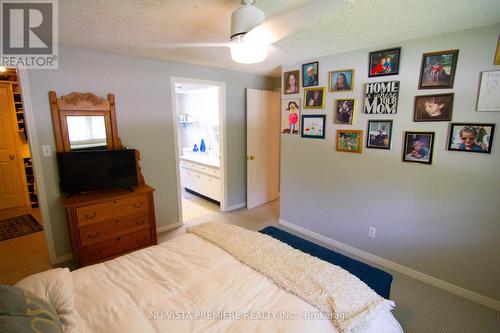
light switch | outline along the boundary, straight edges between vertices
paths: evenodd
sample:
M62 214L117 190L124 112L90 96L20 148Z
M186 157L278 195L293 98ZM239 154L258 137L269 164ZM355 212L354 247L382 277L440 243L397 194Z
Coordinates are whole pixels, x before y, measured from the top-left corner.
M43 155L44 157L48 157L52 156L52 152L51 147L50 145L43 145L42 148Z

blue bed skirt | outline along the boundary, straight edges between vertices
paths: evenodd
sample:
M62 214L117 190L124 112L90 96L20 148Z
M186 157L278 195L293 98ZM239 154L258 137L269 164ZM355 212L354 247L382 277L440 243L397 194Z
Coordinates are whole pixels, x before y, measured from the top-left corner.
M266 234L289 245L294 248L323 260L341 267L356 276L381 296L389 300L391 284L393 279L391 274L369 265L336 252L328 249L272 226L269 226L259 231L260 233Z

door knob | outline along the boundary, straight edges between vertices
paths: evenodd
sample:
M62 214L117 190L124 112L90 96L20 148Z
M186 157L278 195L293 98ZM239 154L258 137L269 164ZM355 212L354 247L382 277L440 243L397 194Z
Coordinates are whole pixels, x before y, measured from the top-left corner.
M252 155L248 156L247 155L247 160L255 160L255 157Z
M14 154L9 154L9 158L12 162L14 160L15 156Z

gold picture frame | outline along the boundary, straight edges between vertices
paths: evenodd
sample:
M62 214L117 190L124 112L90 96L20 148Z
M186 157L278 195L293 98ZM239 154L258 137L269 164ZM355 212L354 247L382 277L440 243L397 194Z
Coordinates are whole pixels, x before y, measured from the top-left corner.
M496 53L495 54L494 65L500 65L500 35L497 43Z
M334 123L337 124L349 125L353 125L355 121L356 105L356 99L352 98L340 98L334 100Z
M312 88L304 88L304 109L324 109L325 105L326 93L326 88L324 87L316 87Z
M355 153L362 153L363 139L363 130L352 130L342 129L336 131L336 151Z

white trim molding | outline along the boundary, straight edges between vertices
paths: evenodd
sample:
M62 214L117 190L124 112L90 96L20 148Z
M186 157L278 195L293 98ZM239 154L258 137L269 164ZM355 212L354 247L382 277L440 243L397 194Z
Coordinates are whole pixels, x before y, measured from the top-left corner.
M56 252L53 237L50 214L48 206L44 181L45 178L43 174L42 163L38 140L37 139L38 136L36 131L30 95L30 90L28 76L28 71L25 69L17 69L23 98L25 122L25 126L27 131L28 140L35 178L36 187L40 210L42 217L44 232L50 263L55 264L72 259L72 253L70 259L65 260L68 254L61 256L56 256Z
M174 229L183 225L183 223L179 222L175 222L177 223L173 223L169 224L159 227L156 228L156 230L158 234L161 233Z
M305 228L296 225L287 221L280 219L278 223L284 226L299 233L310 237L314 239L332 246L366 260L408 276L467 299L496 310L496 311L500 311L500 302L496 300L458 286L402 265L364 251L325 236Z
M201 84L214 86L218 88L219 116L219 127L220 131L219 146L220 162L221 184L221 192L220 211L227 211L228 191L227 171L226 130L226 86L225 82L219 81L213 81L171 76L171 101L173 126L174 144L174 154L176 166L175 168L176 176L178 204L178 211L179 219L183 222L181 186L179 159L177 124L177 112L178 108L175 87L176 83L184 83Z
M74 259L74 257L72 253L69 253L64 255L56 257L53 263L51 264L56 265L63 263L68 262Z
M227 207L225 211L226 212L232 211L237 209L244 208L248 205L247 204L246 202L243 202L241 203Z

